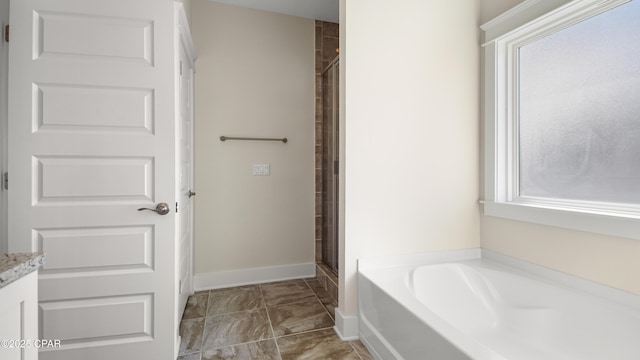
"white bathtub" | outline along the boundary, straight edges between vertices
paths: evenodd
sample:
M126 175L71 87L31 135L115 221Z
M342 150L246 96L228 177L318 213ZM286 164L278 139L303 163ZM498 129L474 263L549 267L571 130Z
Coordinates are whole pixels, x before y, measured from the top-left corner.
M473 249L453 252L414 255L383 260L359 261L358 277L360 338L377 359L455 360L459 359L490 360L551 360L555 359L596 360L640 360L640 297L490 252Z

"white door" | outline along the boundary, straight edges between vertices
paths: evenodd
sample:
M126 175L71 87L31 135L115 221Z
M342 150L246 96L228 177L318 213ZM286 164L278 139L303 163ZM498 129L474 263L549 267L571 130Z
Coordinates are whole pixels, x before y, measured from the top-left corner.
M177 255L179 285L177 321L181 319L189 296L193 290L192 282L193 212L193 170L193 87L195 52L187 20L181 3L177 3L176 35L178 62L178 69L176 73L176 111L177 127L176 148L177 166L176 173L177 191L176 198L178 199L179 207L176 229L177 247Z
M47 258L39 279L40 338L61 340L62 348L45 349L40 352L40 360L73 360L176 359L176 300L177 286L175 252L175 114L174 5L172 0L15 0L11 4L11 24L9 102L9 170L11 177L9 197L9 251L44 251ZM164 216L137 208L155 208L161 201L169 204L170 212Z

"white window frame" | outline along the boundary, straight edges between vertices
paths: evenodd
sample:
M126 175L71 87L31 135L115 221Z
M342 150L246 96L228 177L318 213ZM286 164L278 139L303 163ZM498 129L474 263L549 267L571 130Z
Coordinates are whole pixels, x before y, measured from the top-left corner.
M634 239L640 240L640 206L611 203L525 197L519 197L518 190L517 98L517 48L630 1L626 0L528 0L482 26L485 37L484 49L485 57L484 77L485 81L484 96L484 147L485 199L482 203L485 215Z

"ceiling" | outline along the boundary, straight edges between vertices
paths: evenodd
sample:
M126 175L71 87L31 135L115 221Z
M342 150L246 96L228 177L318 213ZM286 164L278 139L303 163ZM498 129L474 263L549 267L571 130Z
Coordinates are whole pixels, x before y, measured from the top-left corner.
M211 0L216 2L245 7L274 12L290 15L339 23L339 0Z

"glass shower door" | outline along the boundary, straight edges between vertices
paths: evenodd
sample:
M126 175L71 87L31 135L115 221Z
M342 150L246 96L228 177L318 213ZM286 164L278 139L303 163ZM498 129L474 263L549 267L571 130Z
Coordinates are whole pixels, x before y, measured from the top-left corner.
M339 204L338 200L339 190L338 172L339 166L339 134L339 65L337 56L328 67L323 74L323 190L323 220L322 255L324 263L337 273L338 269L338 235L339 231L338 214Z

